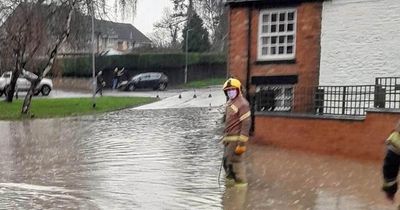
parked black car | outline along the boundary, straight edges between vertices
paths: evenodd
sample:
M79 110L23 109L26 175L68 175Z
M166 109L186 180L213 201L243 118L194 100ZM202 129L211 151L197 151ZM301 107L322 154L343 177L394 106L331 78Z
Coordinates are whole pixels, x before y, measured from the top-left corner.
M120 89L128 91L133 91L136 89L145 89L150 88L154 90L161 90L161 91L166 89L168 85L168 78L165 74L158 72L150 72L146 73L143 73L136 75L129 80L126 84L121 84Z

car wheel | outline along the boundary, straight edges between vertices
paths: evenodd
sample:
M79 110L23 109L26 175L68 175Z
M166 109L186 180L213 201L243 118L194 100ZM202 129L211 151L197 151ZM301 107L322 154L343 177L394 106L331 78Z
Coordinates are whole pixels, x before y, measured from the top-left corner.
M131 83L128 87L129 92L130 91L133 91L137 88L132 84Z
M167 85L166 83L160 83L158 89L162 91L166 89Z
M51 88L47 85L43 85L41 89L41 92L43 96L48 96L50 94L51 90Z

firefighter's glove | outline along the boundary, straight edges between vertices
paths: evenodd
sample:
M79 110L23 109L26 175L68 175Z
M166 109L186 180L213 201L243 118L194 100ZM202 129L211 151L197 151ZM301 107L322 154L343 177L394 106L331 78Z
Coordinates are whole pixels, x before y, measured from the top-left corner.
M244 153L245 151L246 153L246 148L247 150L246 146L242 145L237 145L235 149L235 153L236 155L240 155Z

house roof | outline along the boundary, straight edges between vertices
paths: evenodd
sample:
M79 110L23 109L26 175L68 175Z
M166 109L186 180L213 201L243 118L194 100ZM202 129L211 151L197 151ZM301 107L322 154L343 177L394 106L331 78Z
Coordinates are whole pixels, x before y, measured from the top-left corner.
M105 20L95 19L95 33L97 33L104 37L108 37L113 38L125 40L131 40L138 43L151 43L151 40L131 24L114 22ZM74 21L72 21L72 30L77 30L84 33L90 33L91 17L83 14L77 11L74 15L73 19L77 19ZM43 4L37 5L34 8L38 14L44 15L49 13L54 5L48 5ZM29 3L22 3L14 10L13 15L20 8L24 6L29 5ZM78 30L79 26L87 29L85 30ZM57 6L57 9L64 11L68 11L61 8Z
M130 24L124 23L120 23L109 21L96 19L95 22L95 31L103 36L114 37L125 40L133 40L136 42L145 43L149 43L151 42L149 38L145 36L145 35L132 25Z

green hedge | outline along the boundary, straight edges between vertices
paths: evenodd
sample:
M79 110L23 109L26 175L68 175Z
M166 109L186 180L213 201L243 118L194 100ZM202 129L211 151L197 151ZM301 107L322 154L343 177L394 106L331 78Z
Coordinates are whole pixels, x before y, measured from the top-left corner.
M183 68L185 65L185 53L176 53L174 54L134 54L110 56L102 56L96 57L96 69L107 69L118 67L124 67L127 69L154 69L154 70L162 68ZM58 60L59 66L62 71L64 76L87 77L91 77L91 64L92 60L90 56L82 56L84 57L70 58L62 58ZM224 54L208 54L190 53L188 56L188 65L200 65L219 64L223 64L226 62L226 58Z
M73 58L59 59L58 63L61 71L63 72L63 76L87 77L91 76L91 70L90 72L91 66L91 61L90 57L81 57L77 58Z

